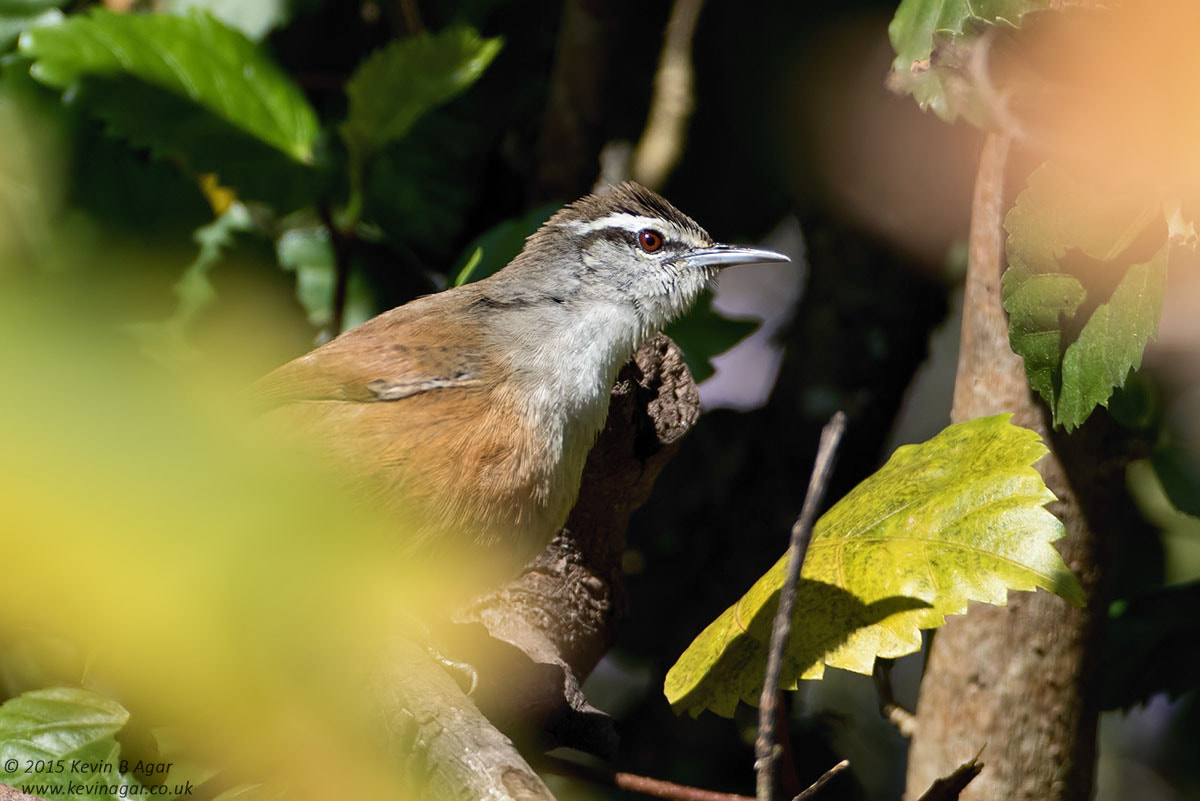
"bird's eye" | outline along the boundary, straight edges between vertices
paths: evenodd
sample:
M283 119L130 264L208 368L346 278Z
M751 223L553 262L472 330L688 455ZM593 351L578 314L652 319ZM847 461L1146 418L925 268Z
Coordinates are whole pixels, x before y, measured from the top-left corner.
M638 242L640 246L645 252L650 253L656 252L662 248L664 242L662 234L656 231L649 229L644 229L638 233Z

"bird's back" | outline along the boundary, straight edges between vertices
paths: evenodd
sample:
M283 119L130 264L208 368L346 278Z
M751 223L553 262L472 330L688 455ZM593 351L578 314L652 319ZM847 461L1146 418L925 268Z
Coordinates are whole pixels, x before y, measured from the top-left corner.
M505 363L489 356L486 330L477 316L463 311L480 297L478 289L463 287L414 301L375 318L265 376L255 387L269 423L301 438L308 452L334 465L354 495L394 515L407 550L416 555L449 552L459 547L487 552L517 568L549 539L569 510L570 501L553 497L553 478L533 451L541 445L522 423L523 414L504 377Z

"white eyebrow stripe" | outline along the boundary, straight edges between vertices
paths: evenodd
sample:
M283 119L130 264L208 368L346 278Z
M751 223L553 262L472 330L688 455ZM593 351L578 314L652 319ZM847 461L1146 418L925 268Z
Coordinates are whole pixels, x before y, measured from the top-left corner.
M646 228L651 228L657 230L668 230L675 234L677 238L683 238L683 233L676 225L660 218L655 218L632 214L625 212L615 212L593 221L573 220L560 224L578 235L584 235L606 229L620 229L635 234Z

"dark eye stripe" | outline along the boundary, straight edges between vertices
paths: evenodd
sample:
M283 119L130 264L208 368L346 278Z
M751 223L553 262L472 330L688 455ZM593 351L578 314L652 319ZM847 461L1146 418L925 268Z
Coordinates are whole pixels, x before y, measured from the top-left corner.
M647 230L651 230L660 235L662 243L658 249L652 252L657 254L669 251L675 251L685 247L683 243L670 237L658 229L650 229L642 228L635 232L622 226L615 225L590 231L582 237L580 244L585 249L597 240L602 240L643 249L639 240L640 232Z

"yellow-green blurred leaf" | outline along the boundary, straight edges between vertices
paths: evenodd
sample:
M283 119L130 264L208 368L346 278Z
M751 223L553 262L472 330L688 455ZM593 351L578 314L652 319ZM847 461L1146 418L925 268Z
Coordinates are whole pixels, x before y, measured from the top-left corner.
M941 626L947 614L963 614L971 600L1004 605L1009 590L1047 589L1076 604L1083 604L1083 590L1050 543L1064 535L1063 525L1042 506L1054 498L1031 465L1047 452L1036 433L1010 424L1008 414L953 425L926 443L901 447L884 466L833 506L817 523L803 570L781 682L785 689L795 689L800 678L821 678L826 665L870 674L876 657L898 657L920 649L920 630ZM700 634L668 674L665 689L669 702L696 715L705 708L729 716L740 699L756 704L761 686L771 625L786 564L782 558L737 602Z
M298 457L297 444L266 429L238 402L247 392L239 366L273 322L267 309L219 364L164 372L138 357L127 337L105 325L102 297L81 298L7 281L0 288L0 353L7 391L0 393L0 642L31 632L72 642L87 656L87 675L147 721L169 721L183 746L252 780L293 782L292 798L326 798L341 792L365 798L403 797L393 764L386 760L364 679L375 665L381 643L412 626L410 609L436 610L441 592L453 589L463 572L432 575L414 570L395 520L344 496L336 479Z
M217 219L197 229L193 237L199 248L198 256L186 269L174 288L178 303L175 313L166 321L131 324L128 329L141 343L148 354L164 363L176 363L194 357L195 353L187 339L188 329L197 316L216 299L216 292L208 277L209 272L220 260L224 252L233 246L236 235L254 230L254 224L249 211L243 204L235 202Z

